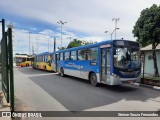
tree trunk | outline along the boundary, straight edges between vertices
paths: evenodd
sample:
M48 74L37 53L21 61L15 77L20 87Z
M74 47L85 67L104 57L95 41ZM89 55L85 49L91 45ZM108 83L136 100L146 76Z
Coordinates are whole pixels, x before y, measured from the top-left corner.
M155 52L156 46L154 42L152 45L153 52L153 56L154 70L154 75L155 77L159 77L158 67L157 64L156 51Z

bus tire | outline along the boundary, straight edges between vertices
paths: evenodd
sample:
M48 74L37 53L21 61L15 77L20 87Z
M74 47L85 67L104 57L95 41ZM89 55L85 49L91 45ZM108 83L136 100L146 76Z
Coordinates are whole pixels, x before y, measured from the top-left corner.
M66 76L64 74L64 69L62 67L60 70L60 76L62 77Z
M29 67L29 64L26 64L26 67Z
M97 78L96 74L95 73L91 73L90 78L89 76L90 80L89 78L91 85L96 86L98 85Z
M44 71L47 71L46 66L44 66Z

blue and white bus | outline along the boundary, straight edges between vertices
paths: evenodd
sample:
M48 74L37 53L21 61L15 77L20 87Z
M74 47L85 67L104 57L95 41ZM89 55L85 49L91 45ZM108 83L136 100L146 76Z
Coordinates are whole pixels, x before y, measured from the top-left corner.
M68 75L88 80L90 81L92 85L96 86L99 83L104 83L110 85L119 85L123 83L130 83L135 82L140 80L141 67L140 58L140 48L138 43L133 41L123 40L109 40L107 41L99 42L99 43L82 46L53 52L53 57L52 61L53 65L53 71L57 72L63 77L64 75Z

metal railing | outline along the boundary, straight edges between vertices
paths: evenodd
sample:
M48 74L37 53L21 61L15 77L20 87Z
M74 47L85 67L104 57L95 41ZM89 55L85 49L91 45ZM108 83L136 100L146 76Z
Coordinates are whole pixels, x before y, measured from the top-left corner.
M6 98L7 102L11 104L11 110L13 113L14 109L14 84L13 67L13 56L12 39L12 28L8 28L8 29L5 33L5 21L3 18L1 22L0 20L1 23L2 21L2 31L1 48L1 63L2 85L2 90Z

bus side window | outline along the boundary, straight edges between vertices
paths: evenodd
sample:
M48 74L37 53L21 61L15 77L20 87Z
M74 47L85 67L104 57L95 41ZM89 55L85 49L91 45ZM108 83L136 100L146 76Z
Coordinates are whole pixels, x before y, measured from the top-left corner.
M71 51L71 55L70 60L77 60L77 51Z
M43 56L41 56L41 62L43 62Z
M46 60L46 55L44 55L44 62L48 62Z
M40 62L40 56L38 56L38 62Z
M46 59L48 55L44 55L43 60L44 58L44 62L47 62L47 59Z
M40 62L42 62L42 56L40 56Z
M53 57L51 53L50 55L50 63L52 63L52 57Z
M64 60L64 53L60 53L60 60Z
M52 54L50 54L50 60L52 60Z
M45 55L43 55L43 62L45 62Z
M52 59L54 62L55 58L55 54L52 54Z
M69 60L69 52L65 52L64 57L65 55L65 60Z
M87 55L87 60L98 60L98 47L94 47L96 48L91 48L87 49L87 54L86 57Z
M78 50L78 60L86 60L86 49L81 49L83 50Z

